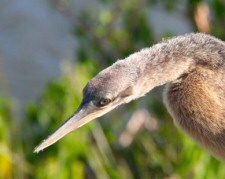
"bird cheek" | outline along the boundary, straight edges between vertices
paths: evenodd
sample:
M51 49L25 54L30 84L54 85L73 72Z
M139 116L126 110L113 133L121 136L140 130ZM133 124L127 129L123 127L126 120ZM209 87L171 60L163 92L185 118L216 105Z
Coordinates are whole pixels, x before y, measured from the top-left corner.
M119 94L119 96L121 99L126 98L133 95L133 87L130 86L128 87Z

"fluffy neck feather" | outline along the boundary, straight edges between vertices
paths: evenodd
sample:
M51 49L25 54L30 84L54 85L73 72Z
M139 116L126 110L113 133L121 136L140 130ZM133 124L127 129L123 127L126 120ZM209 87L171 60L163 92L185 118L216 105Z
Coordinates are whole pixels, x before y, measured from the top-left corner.
M225 43L222 41L211 36L204 34L199 33L197 34L190 34L183 36L179 36L174 38L160 43L149 48L144 49L131 55L124 60L117 62L118 63L122 63L129 68L128 72L129 71L136 74L137 77L135 83L135 98L145 95L150 90L155 87L175 80L185 73L194 69L198 65L206 66L208 68L224 68L225 50Z

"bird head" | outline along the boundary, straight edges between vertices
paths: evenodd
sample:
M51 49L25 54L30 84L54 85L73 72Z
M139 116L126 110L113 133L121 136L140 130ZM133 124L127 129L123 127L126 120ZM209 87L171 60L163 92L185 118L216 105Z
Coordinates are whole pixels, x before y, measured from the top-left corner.
M137 67L133 68L132 65L127 65L126 60L120 60L113 65L100 72L97 76L90 80L86 86L83 90L83 98L82 102L80 106L72 117L65 122L62 126L51 135L38 146L36 147L34 152L38 152L53 144L66 135L94 119L95 119L105 114L121 104L130 102L131 100L136 98L134 93L137 87L137 83L136 81L139 74Z

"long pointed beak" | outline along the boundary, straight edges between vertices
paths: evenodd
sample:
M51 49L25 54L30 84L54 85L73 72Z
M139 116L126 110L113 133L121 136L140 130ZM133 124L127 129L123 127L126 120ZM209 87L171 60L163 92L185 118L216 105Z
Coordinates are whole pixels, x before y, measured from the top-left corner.
M81 106L73 116L68 120L57 130L45 140L38 146L35 148L34 152L37 153L42 150L53 144L66 135L71 132L84 125L90 121L96 118L101 116L110 110L105 111L107 110L98 109L92 104L88 103L90 104L85 105L81 105Z

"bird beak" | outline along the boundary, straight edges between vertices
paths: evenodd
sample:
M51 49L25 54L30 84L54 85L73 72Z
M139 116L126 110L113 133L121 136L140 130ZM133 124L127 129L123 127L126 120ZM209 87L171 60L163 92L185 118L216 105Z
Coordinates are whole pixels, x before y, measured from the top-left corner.
M42 150L53 144L66 135L71 132L84 125L94 119L101 116L106 113L112 109L112 107L108 107L104 109L100 109L91 103L87 103L89 104L81 104L76 113L68 120L57 130L45 140L38 146L35 148L34 152L37 153Z

